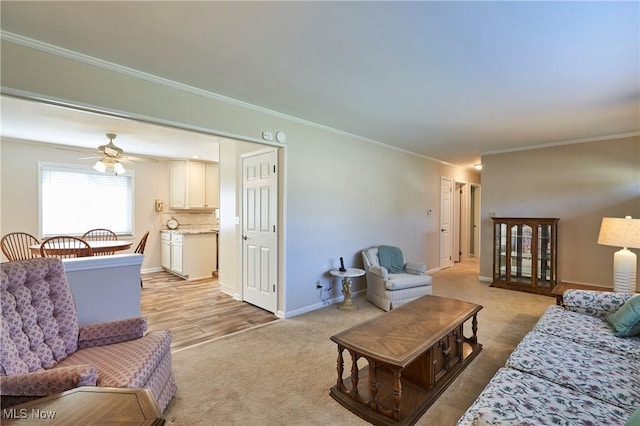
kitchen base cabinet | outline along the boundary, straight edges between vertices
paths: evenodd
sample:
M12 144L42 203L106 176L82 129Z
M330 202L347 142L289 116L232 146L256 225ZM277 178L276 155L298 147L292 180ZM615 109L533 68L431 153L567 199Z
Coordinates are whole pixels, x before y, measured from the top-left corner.
M160 254L161 258L161 267L167 270L171 270L171 234L167 232L161 232L161 240L160 242L161 246L161 250Z
M205 278L210 278L216 270L216 264L217 234L209 232L207 233L188 233L184 234L176 231L161 231L161 266L168 271L189 280Z

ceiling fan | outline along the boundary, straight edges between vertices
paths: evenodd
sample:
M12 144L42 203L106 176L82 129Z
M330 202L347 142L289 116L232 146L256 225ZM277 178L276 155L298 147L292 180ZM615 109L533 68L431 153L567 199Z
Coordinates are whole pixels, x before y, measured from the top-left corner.
M118 136L114 133L106 133L106 137L109 139L109 143L99 146L98 149L101 155L81 158L82 159L91 159L98 158L98 160L93 167L97 171L104 173L113 171L117 175L125 173L126 171L121 163L130 160L135 160L135 158L124 155L123 149L115 145L112 141Z

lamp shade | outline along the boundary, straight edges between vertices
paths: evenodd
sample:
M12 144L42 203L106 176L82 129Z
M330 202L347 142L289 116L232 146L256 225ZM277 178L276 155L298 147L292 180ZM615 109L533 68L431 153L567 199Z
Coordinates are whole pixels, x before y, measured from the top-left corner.
M627 248L640 248L640 219L632 219L629 215L625 218L617 218L603 217L597 243L603 245Z
M122 164L116 161L116 162L114 166L114 173L117 175L124 174L126 171L122 165Z
M103 173L106 171L106 165L100 160L98 161L97 161L93 167L96 171Z

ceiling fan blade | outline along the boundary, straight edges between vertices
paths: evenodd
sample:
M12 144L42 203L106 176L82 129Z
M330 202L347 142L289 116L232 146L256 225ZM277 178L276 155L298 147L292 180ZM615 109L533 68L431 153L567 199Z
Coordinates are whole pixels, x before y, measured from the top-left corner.
M56 149L67 151L75 152L79 153L88 154L95 151L96 150L88 148L80 147L76 147L64 145L54 145Z
M143 155L131 155L125 154L121 148L113 144L113 138L115 138L115 134L108 134L111 138L109 143L98 147L98 154L95 149L94 149L64 145L56 145L57 150L58 149L75 152L88 155L83 157L78 158L78 160L98 160L108 158L123 162L158 162L159 160L155 157Z
M117 158L122 161L143 162L155 162L159 161L156 158L144 156L136 156L124 155L124 156Z

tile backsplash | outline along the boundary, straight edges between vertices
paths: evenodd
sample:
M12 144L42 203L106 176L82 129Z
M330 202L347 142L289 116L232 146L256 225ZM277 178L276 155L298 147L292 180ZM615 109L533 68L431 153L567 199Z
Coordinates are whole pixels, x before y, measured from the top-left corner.
M167 228L167 222L173 217L179 224L179 229L193 229L217 227L220 222L216 216L217 209L212 212L180 212L176 211L172 212L162 213L162 224L163 228Z

